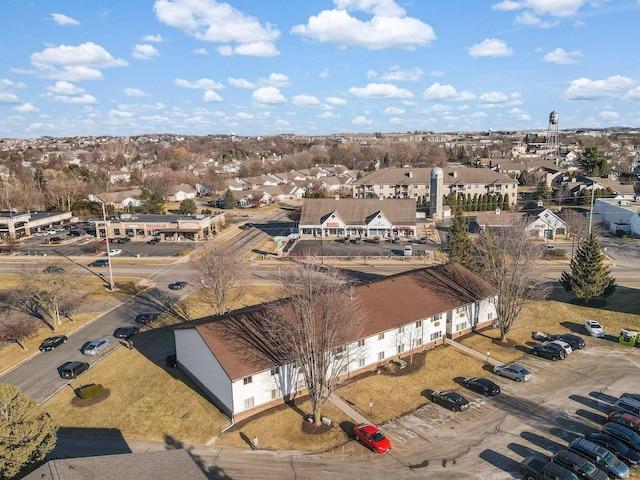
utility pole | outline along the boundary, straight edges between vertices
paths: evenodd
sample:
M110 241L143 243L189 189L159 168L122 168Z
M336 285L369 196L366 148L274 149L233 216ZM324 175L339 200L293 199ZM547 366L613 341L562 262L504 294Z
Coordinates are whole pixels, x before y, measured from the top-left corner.
M105 202L99 197L94 194L94 198L98 199L101 204L102 208L104 227L106 248L107 254L108 263L109 281L109 290L114 292L114 285L112 269L111 260L109 238L107 224Z
M592 228L592 222L594 205L595 197L595 184L592 184L591 193L591 198L590 211L589 220L588 231L589 237L591 236Z

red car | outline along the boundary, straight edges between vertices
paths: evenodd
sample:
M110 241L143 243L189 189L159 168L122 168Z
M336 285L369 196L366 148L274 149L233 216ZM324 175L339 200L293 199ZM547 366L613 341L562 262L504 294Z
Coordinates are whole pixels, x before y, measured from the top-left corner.
M627 413L616 411L609 413L607 418L607 422L612 422L617 423L626 427L640 434L640 417Z
M391 451L391 446L390 442L375 426L362 423L354 426L354 435L356 439L376 453L382 454Z

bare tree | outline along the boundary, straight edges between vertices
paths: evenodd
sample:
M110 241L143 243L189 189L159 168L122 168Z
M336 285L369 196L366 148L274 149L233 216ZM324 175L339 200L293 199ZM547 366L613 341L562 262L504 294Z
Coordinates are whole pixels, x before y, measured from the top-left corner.
M299 367L309 394L315 420L320 422L322 406L336 386L340 374L346 373L350 361L357 357L357 340L361 336L364 314L359 302L353 298L352 287L343 273L333 268L326 268L310 263L300 262L281 271L279 282L279 293L283 299L268 306L265 313L264 331L268 333L272 348L279 353L279 357Z
M544 281L541 260L543 253L543 244L533 242L526 229L527 223L523 220L519 220L508 226L494 229L487 228L477 241L475 245L476 260L478 267L478 273L496 289L496 295L493 299L497 317L493 325L500 329L501 341L505 342L508 334L521 311L528 302L547 298L551 291L551 283Z
M38 324L31 318L24 318L19 320L0 322L0 340L5 341L14 342L18 344L22 350L27 350L25 343L28 340L35 337L38 332Z
M581 212L575 211L570 211L562 217L565 220L567 228L565 237L568 238L573 237L580 242L589 237L589 219L587 215Z
M227 247L217 246L205 247L203 252L194 263L194 267L199 276L199 280L202 286L200 293L204 301L214 309L216 314L223 314L229 312L235 302L243 297L248 273L241 260L238 252Z

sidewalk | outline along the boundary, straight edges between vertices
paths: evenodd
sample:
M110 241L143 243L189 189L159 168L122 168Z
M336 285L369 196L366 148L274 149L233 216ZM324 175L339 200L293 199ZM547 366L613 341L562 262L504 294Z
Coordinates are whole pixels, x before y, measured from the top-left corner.
M444 337L444 343L453 347L459 350L463 353L467 355L478 359L495 366L503 363L489 356L465 346L451 339Z
M361 423L372 423L356 411L343 400L333 393L332 392L328 399L328 400L341 410L348 416L353 420L354 420L356 424Z

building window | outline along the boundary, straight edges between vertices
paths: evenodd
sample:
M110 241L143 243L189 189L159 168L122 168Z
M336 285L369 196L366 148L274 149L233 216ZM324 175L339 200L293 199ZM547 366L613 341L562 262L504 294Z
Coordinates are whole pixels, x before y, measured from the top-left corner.
M300 391L304 389L305 388L305 384L304 380L300 380L296 382L295 387L296 391Z
M385 356L385 352L383 351L378 353L378 359L379 361L384 360Z
M365 344L365 339L361 339L359 340L358 341L357 346L359 347L363 347Z
M404 352L405 346L404 344L399 344L397 347L397 353L400 354L403 352Z
M384 338L384 332L380 333L378 335L378 340L383 340Z
M455 330L457 331L457 332L462 330L466 328L467 326L467 322L463 322L463 323L456 324Z
M404 332L404 326L402 326L398 328L398 333L401 334Z
M247 385L252 383L252 376L247 376L249 377L245 377L243 380L244 385Z
M440 331L439 331L432 333L430 336L430 341L434 341L440 338L441 338L442 332Z
M271 369L271 375L273 376L275 376L279 375L279 367L276 367Z
M422 326L422 320L418 320L415 325L417 329L418 328L421 328Z
M414 346L418 346L422 345L422 338L416 338L414 341Z
M271 390L271 396L272 400L274 400L281 397L282 396L281 392L279 388Z
M254 397L249 398L244 400L244 406L245 410L250 408L254 407Z
M358 358L358 367L364 367L365 365L365 360L364 358L360 358L359 360Z
M442 320L442 314L436 314L431 318L431 322L433 323Z
M455 311L456 314L464 313L465 311L465 307L457 307Z

